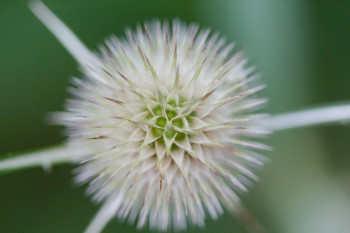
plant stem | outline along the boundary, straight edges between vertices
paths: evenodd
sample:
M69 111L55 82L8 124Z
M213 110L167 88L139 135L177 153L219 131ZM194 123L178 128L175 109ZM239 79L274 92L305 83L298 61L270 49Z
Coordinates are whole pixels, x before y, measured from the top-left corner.
M13 171L26 168L37 167L42 167L45 169L49 169L53 165L68 163L74 162L76 157L84 154L86 151L79 149L72 149L65 145L57 147L48 149L41 150L34 152L26 153L16 156L7 158L0 161L0 172Z
M111 198L110 200L106 201L100 209L87 228L84 232L85 233L99 233L103 230L110 220L114 217L117 210L121 203L122 198Z
M75 59L79 63L83 65L94 62L98 62L95 56L80 40L51 10L39 0L34 1L30 2L29 6L32 11L37 17L51 32L61 43L67 50Z
M278 131L290 129L295 128L311 126L325 124L350 122L350 104L338 104L340 105L335 105L305 110L288 113L278 115L269 117L259 122L258 124L272 131Z

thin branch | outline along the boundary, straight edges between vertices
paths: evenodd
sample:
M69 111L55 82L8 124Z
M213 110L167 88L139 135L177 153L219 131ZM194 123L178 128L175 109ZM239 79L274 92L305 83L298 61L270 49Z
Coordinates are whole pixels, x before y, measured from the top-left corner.
M107 201L106 201L99 211L93 219L87 228L84 232L85 233L99 233L103 230L110 220L114 217L117 210L121 203L121 198L113 198Z
M29 6L31 10L37 17L53 34L61 43L67 50L75 59L78 63L83 64L93 63L97 62L97 60L93 53L87 48L69 28L43 3L39 0L35 0L30 2Z
M323 107L305 110L272 116L261 121L260 124L269 129L273 131L277 131L289 129L294 128L304 127L317 125L335 123L345 123L350 122L350 103L346 104L342 104Z
M233 213L233 214L240 222L246 230L250 233L266 233L266 229L265 228L262 224L249 210L245 208L242 204L238 203L236 209Z
M35 152L21 154L21 155L0 160L0 172L7 171L22 169L33 167L42 167L45 169L47 169L54 165L74 162L77 157L85 154L86 150L82 149L73 149L66 146L61 146L54 148L46 149Z

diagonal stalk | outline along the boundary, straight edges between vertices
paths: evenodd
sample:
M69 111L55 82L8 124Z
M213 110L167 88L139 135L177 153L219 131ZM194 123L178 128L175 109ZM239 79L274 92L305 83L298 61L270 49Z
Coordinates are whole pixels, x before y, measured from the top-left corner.
M45 5L39 0L35 0L30 2L29 6L31 10L37 17L49 30L59 41L74 58L77 62L83 65L86 65L90 63L94 63L98 62L95 56L80 40L52 11Z
M84 232L85 233L100 233L114 216L119 207L121 203L121 198L111 198L111 199L105 202L100 209L87 228Z

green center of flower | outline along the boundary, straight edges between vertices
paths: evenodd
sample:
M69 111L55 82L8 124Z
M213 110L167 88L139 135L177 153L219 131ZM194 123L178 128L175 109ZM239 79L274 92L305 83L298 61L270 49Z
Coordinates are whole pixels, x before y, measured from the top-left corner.
M185 116L179 116L178 112L181 106L181 102L177 105L175 100L170 100L167 105L167 108L163 108L159 105L153 108L151 113L149 114L148 119L152 119L153 125L155 125L151 127L152 136L158 140L155 140L159 143L164 144L173 140L178 142L184 140L188 134L184 127L186 122L189 125L191 122L190 116L194 114L189 114Z

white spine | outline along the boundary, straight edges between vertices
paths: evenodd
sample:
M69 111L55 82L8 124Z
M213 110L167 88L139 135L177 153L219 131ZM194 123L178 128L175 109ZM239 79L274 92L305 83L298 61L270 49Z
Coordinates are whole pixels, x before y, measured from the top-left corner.
M78 38L57 16L40 1L32 1L29 5L31 10L37 17L52 33L75 59L79 63L83 65L90 63L96 62L97 61L95 56Z

